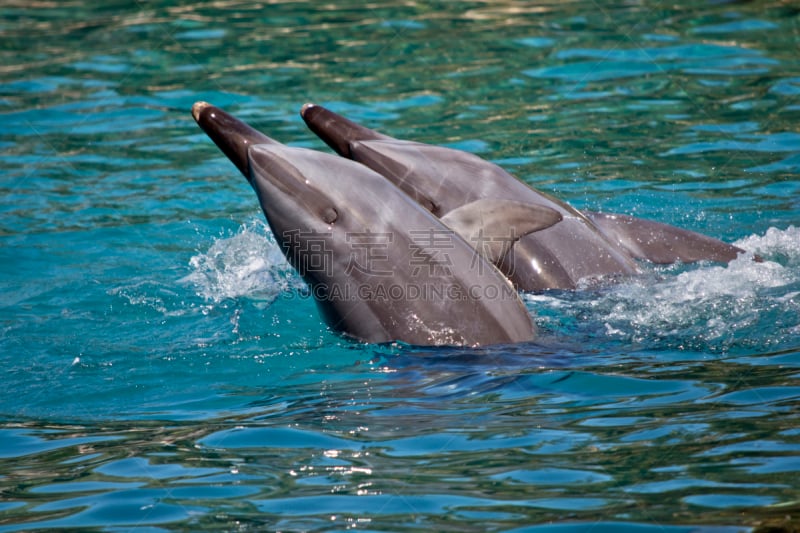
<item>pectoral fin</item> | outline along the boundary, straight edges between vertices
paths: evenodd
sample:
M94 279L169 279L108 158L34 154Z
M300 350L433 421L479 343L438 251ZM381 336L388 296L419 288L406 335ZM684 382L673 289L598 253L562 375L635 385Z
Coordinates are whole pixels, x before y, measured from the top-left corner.
M657 264L668 264L678 262L689 263L700 261L728 262L736 258L744 250L711 237L665 224L624 215L583 211L584 215L591 220L604 235L624 248L635 258L647 260Z
M543 206L508 200L488 199L481 199L462 206L446 214L441 220L454 231L460 235L484 257L494 263L499 262L518 239L525 235L545 229L562 220L561 214L556 210Z

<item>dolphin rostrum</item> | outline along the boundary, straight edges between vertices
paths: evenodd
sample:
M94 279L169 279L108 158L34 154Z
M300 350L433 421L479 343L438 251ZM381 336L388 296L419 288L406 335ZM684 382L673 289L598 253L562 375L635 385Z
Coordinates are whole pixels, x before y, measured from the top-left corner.
M644 259L656 263L691 262L702 260L728 262L744 251L713 238L664 224L622 215L578 211L566 203L534 189L499 167L472 154L454 149L395 139L360 125L319 105L305 104L300 112L308 127L341 156L357 161L382 174L455 231L473 237L466 239L476 245L475 235L480 231L484 241L505 242L505 246L486 249L482 241L476 249L498 266L520 290L573 289L583 280L632 275L641 271L634 259ZM496 210L490 218L475 213L476 201L513 201L518 206L538 206L559 212L563 220L553 225L532 232L519 227L520 214L511 210ZM478 218L485 224L463 231L463 220L474 221Z
M509 281L490 263L482 258L467 242L385 178L361 164L331 154L283 145L208 103L198 101L191 110L196 122L244 175L254 189L273 234L290 263L305 279L326 323L335 330L365 342L403 342L414 345L454 345L473 346L530 341L536 336L530 315ZM539 226L556 223L561 217L553 211L548 219L539 221Z

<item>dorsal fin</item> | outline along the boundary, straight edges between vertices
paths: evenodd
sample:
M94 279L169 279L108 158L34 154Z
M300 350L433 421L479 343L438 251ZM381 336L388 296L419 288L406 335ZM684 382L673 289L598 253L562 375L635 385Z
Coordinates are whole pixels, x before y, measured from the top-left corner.
M451 229L460 235L484 257L494 263L498 263L517 240L525 235L545 229L562 220L561 213L548 207L510 200L494 199L481 199L464 205L448 213L440 219Z

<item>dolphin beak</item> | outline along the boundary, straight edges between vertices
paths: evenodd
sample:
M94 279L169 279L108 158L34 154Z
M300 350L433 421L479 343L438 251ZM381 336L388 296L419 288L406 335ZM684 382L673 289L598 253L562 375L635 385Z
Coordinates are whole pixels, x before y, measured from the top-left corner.
M236 166L245 177L250 180L249 174L248 151L250 146L262 144L277 144L277 142L258 131L224 111L206 102L201 101L194 104L192 108L192 114L196 122L220 149Z
M321 106L310 103L306 103L299 112L309 128L329 146L340 155L347 158L352 158L350 143L357 141L384 139L391 138L351 121Z

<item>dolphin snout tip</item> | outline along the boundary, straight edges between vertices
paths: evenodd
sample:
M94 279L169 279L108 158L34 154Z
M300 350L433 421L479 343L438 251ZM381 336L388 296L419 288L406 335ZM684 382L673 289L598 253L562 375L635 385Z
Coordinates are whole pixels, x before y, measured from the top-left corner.
M200 116L203 110L211 106L212 105L204 101L199 101L194 103L192 107L192 114L195 120L198 121L200 120Z
M316 104L308 102L310 103L305 103L301 108L301 109L300 113L301 117L305 117L305 115L310 109L315 107L315 105Z

